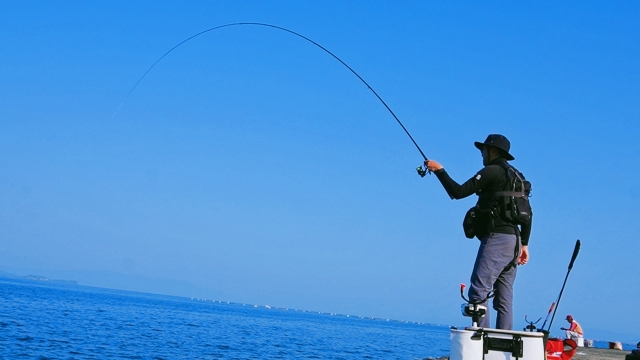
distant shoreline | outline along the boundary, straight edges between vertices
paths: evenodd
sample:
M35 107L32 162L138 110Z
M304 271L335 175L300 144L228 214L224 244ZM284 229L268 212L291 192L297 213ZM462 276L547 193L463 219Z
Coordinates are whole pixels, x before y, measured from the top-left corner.
M43 282L52 284L82 286L97 287L89 285L81 285L75 280L51 279L45 276L37 275L18 275L4 271L0 271L0 279L4 278L9 279L17 279L38 282ZM174 296L182 298L189 298L193 300L199 300L240 305L247 305L240 302L234 302L215 300L209 300L196 297L188 296L171 295L151 292L139 291L98 286L97 288L101 288L118 291L129 291L139 293L155 295ZM384 321L385 319L359 316L353 315L334 314L325 312L317 311L285 308L289 310L313 313L320 313L341 316ZM587 360L611 360L615 354L623 353L628 350L612 350L605 358L599 357L592 358L587 355ZM386 319L386 321L391 321L401 323L410 323L423 325L442 326L450 327L450 325L417 322L413 321ZM622 341L623 346L636 348L636 342ZM577 348L580 349L593 349L610 351L605 346L598 346L593 348ZM285 310L276 306L260 305L252 305L256 307L264 307ZM593 339L594 342L607 344L610 340L603 340ZM622 357L624 358L624 353Z
M45 282L58 284L73 285L79 285L77 281L75 280L51 279L47 277L39 275L31 275L33 274L22 276L13 274L5 272L0 272L0 278L17 279Z

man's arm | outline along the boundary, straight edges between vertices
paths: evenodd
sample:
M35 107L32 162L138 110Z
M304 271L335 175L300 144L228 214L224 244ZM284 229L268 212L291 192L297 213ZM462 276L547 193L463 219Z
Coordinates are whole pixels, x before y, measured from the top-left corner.
M448 194L453 199L461 199L469 196L477 192L495 177L494 171L490 168L486 167L481 170L473 177L461 185L459 184L451 178L441 164L433 160L426 160L425 163L426 167L436 175Z
M529 255L528 246L531 230L533 213L531 213L531 217L528 223L523 225L522 226L520 234L521 239L522 247L518 261L518 265L523 265L527 263L529 259Z
M533 213L532 211L531 216L531 217L528 223L521 226L521 241L524 246L528 245L529 240L531 232L532 224Z

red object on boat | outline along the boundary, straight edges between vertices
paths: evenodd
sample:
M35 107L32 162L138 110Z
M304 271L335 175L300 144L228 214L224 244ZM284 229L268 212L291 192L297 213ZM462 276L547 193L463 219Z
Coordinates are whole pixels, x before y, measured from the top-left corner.
M577 344L574 340L570 339L549 338L546 345L546 352L548 360L570 360L575 354L577 348Z

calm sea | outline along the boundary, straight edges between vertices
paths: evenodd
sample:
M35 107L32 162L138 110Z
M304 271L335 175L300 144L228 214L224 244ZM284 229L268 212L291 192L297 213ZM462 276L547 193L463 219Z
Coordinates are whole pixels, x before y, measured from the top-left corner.
M417 359L449 355L449 331L447 327L332 314L231 303L218 302L28 280L0 279L0 358L5 359L304 359Z

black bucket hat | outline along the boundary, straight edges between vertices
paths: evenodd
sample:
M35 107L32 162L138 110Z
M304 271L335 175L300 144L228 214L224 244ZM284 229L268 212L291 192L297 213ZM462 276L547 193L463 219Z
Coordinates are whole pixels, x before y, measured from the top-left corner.
M500 149L504 154L505 159L510 160L516 159L509 153L510 147L510 143L508 139L504 136L499 134L489 134L484 143L474 142L475 147L481 150L486 146L491 146Z

